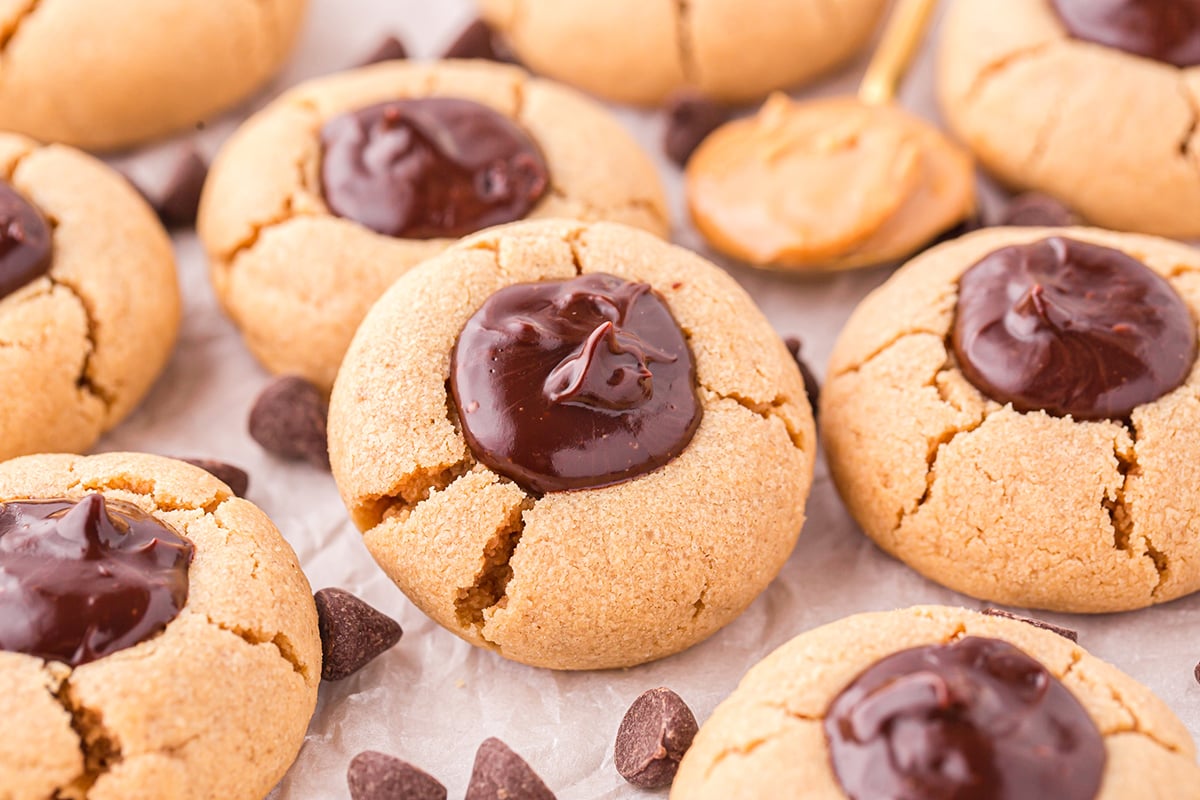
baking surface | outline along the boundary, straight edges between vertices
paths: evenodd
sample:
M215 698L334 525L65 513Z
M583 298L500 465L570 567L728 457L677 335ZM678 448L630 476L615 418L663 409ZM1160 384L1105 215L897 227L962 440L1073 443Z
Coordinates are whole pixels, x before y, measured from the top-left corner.
M840 502L820 457L805 530L778 580L737 620L711 639L667 660L628 670L593 673L555 673L511 663L492 653L473 648L434 624L409 603L374 564L348 519L331 477L307 466L284 464L266 456L246 434L246 419L255 395L268 380L217 307L200 247L192 234L175 236L187 314L175 356L148 399L130 419L103 440L99 450L140 450L178 456L219 458L241 466L252 475L248 498L267 511L296 550L314 589L340 585L400 620L406 634L398 646L341 684L325 684L300 758L272 797L290 800L345 797L347 764L360 750L377 749L410 761L444 782L452 798L464 794L475 751L482 739L497 735L531 763L561 800L638 797L646 794L624 783L612 765L612 743L625 708L644 690L665 685L682 695L702 723L754 662L800 632L856 612L934 602L980 608L988 605L938 587L881 553L860 533ZM313 76L339 70L360 61L388 33L399 33L417 58L441 50L473 14L469 0L314 0L306 31L287 71L269 93ZM1184 719L1194 737L1200 734L1200 689L1192 675L1200 653L1200 599L1199 594L1153 610L1102 617L1038 615L1080 632L1080 644L1154 689ZM802 279L770 275L734 267L730 272L749 290L781 335L800 335L809 364L821 375L836 335L857 301L889 275L887 269ZM686 224L679 172L662 158L658 145L662 122L656 114L620 111L621 119L656 158L672 197L676 242L700 250L699 238ZM927 47L908 78L903 100L911 108L932 117L932 54ZM117 162L148 182L160 177L175 144ZM809 95L852 92L862 63L828 79ZM196 137L210 155L237 120L217 121Z

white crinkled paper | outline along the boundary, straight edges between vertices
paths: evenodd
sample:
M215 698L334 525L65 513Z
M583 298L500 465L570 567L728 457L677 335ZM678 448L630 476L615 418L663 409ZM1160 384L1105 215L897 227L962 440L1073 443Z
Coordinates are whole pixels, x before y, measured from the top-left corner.
M100 447L226 459L247 469L252 477L249 497L270 515L296 550L314 589L340 585L400 620L405 632L399 645L349 680L324 685L305 747L273 797L289 800L347 797L345 770L353 755L375 748L413 762L447 784L451 799L464 794L476 747L486 737L498 736L529 761L562 800L639 797L645 794L623 783L612 765L612 743L624 710L641 691L662 685L679 692L702 722L751 665L780 644L803 631L853 613L925 603L985 605L936 586L879 552L857 529L838 499L820 460L803 535L782 574L742 617L705 643L661 662L623 671L573 674L527 668L466 644L425 618L377 569L346 516L330 476L306 466L282 464L264 455L245 432L252 399L268 379L220 312L207 279L207 267L194 235L175 237L187 311L180 342L167 371L142 407ZM417 57L437 53L473 15L469 0L315 0L306 31L286 74L270 91L355 64L387 34L399 32ZM1200 689L1192 674L1200 653L1200 595L1144 612L1100 617L1041 616L1079 631L1081 644L1151 687L1186 721L1193 735L1200 733ZM857 301L889 276L887 269L801 279L731 269L782 334L802 337L806 356L820 375L839 329ZM659 154L660 119L652 113L620 111L621 119L658 160L673 199L677 242L699 248L699 238L686 224L679 172ZM904 101L909 107L932 115L933 56L928 46L908 79ZM174 144L121 163L138 177L161 180ZM231 117L197 135L202 148L211 153L237 122ZM819 86L819 94L852 92L861 64Z

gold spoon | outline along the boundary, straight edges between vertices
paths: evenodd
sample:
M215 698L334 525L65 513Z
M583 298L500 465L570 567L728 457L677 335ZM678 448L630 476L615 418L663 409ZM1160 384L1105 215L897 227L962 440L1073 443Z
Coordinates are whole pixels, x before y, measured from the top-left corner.
M691 216L700 231L717 250L756 266L791 271L850 269L907 257L972 214L975 206L973 165L969 154L930 124L895 105L896 89L922 38L936 0L899 0L856 96L795 102L781 93L770 97L756 116L727 123L708 137L687 164L687 191Z

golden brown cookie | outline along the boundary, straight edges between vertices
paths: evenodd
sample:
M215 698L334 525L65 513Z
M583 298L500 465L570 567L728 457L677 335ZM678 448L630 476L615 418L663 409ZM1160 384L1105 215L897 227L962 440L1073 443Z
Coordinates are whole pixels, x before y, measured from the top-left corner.
M697 228L717 250L753 265L788 271L859 268L905 257L971 215L975 206L974 175L971 157L925 122L891 105L866 105L852 97L794 101L781 94L771 97L756 116L725 124L706 139L687 164L687 194L690 213Z
M645 105L659 104L674 90L690 86L715 99L731 102L752 102L774 90L797 86L848 60L866 44L885 7L881 0L606 0L479 0L486 21L505 35L520 59L534 70L612 100Z
M399 63L393 62L314 81L292 90L246 123L215 161L203 199L198 228L209 255L217 293L254 354L273 372L299 374L324 388L330 387L352 335L371 305L393 281L418 262L439 253L464 231L438 237L430 224L410 236L376 232L391 220L373 220L374 228L331 211L322 169L328 165L330 121L388 102L441 98L471 101L496 112L493 126L512 123L509 137L527 137L544 161L545 181L528 217L560 216L620 221L664 236L668 228L664 192L651 161L618 123L597 105L570 90L530 77L518 68L484 62ZM405 145L396 142L389 156L398 176L404 174ZM402 192L386 200L360 204L387 217ZM514 184L528 177L514 158Z
M10 731L25 732L0 739L0 795L17 800L52 797L109 800L136 798L216 798L258 800L272 789L296 756L315 705L322 667L316 613L309 586L290 547L263 513L202 469L156 456L114 453L88 457L53 455L19 458L0 465L0 570L6 578L0 637L0 707ZM22 614L43 625L38 637L19 624ZM58 564L53 571L35 569L47 562Z
M180 301L170 240L151 210L133 188L105 165L75 150L55 145L42 147L24 137L0 133L0 376L9 388L0 404L0 459L37 452L85 450L136 407L168 360L179 324Z
M470 238L407 274L378 302L356 336L333 392L329 419L330 459L344 501L377 562L420 608L457 636L523 663L561 669L607 668L637 664L683 650L733 620L782 568L803 523L815 448L813 423L801 375L786 348L748 297L727 275L698 257L637 230L608 223L538 221L497 228ZM507 381L489 394L471 382ZM547 361L539 346L564 347Z
M985 230L931 250L909 263L856 309L835 346L822 394L821 428L832 475L847 506L866 533L884 549L933 580L973 596L1013 605L1079 612L1128 611L1200 590L1200 498L1193 489L1200 481L1194 450L1200 447L1200 370L1195 367L1196 320L1200 315L1200 253L1167 240L1081 228L1036 229ZM1028 276L1031 264L1044 272L1031 286L993 284L993 294L972 290L969 301L959 287L966 273L985 277L984 260L1002 275ZM1110 280L1100 271L1113 264L1125 272ZM1169 309L1176 315L1168 326L1161 317Z
M111 150L127 147L190 127L246 98L278 70L295 42L308 0L262 0L250 3L233 0L124 0L120 3L96 3L89 0L10 0L0 4L0 46L5 60L0 79L0 128L93 150Z
M1200 237L1200 166L1196 123L1200 100L1200 19L1192 2L1146 2L1142 0L1096 3L1085 0L1011 0L999 14L993 0L953 0L946 15L941 35L938 89L942 109L952 129L975 152L983 166L1009 186L1051 193L1098 226L1182 238Z
M1025 754L1026 769L987 778L988 797L1045 800L1087 796L1089 800L1121 800L1132 797L1171 800L1200 797L1195 748L1186 728L1152 692L1065 638L1022 622L946 607L919 607L896 611L856 615L802 634L757 664L703 726L683 760L672 789L671 798L741 800L779 796L781 791L806 800L844 800L855 769L834 772L835 750L827 731L836 700L880 661L914 648L937 648L926 653L938 659L972 648L989 653L982 660L990 674L971 676L1001 689L987 696L991 707L984 709L952 683L947 686L926 661L925 672L896 673L907 677L873 697L874 709L859 703L856 726L877 742L882 736L869 726L881 719L907 733L903 746L895 742L896 761L878 756L863 763L879 779L887 778L883 765L903 763L911 776L928 775L923 765L939 765L943 789L987 763L1001 764L1024 745L1032 748L1041 712L1072 724L1054 729L1045 751L1056 755L1053 765L1040 753ZM993 751L949 750L939 755L935 745L957 741L965 726L939 726L936 720L961 714L979 708L976 730L989 730L990 715L1000 723L989 734L1005 739L1004 723L1020 726L1016 742ZM1005 693L1006 670L1035 679L1040 691L1031 702ZM936 712L933 692L941 685L952 704ZM1097 760L1102 761L1099 790L1082 784L1096 777ZM1060 776L1071 776L1079 782L1062 786ZM956 678L973 674L960 666Z

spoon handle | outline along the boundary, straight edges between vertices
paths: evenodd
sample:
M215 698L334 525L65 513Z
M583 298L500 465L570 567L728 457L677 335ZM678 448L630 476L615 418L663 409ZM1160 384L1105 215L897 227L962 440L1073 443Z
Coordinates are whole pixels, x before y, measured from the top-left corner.
M937 0L897 0L879 45L869 64L859 89L858 96L863 103L870 105L882 105L892 102L896 95L899 83L924 35L928 22Z

